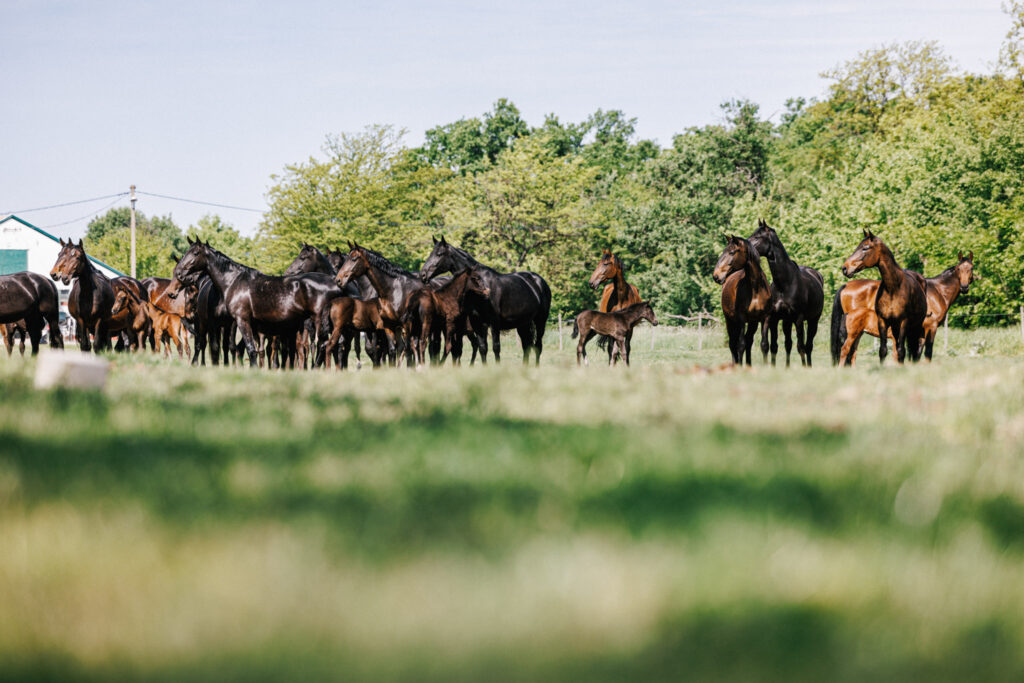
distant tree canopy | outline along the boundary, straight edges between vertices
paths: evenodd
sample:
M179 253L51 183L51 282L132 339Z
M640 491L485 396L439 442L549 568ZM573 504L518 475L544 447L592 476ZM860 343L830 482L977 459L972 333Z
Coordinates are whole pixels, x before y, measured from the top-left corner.
M764 117L757 104L743 99L725 102L718 123L682 130L666 148L636 136L636 120L617 110L599 109L580 122L565 122L553 113L532 127L511 100L499 99L489 111L430 128L421 146L408 147L403 130L373 125L358 133L327 136L318 156L285 167L267 192L270 206L254 239L245 238L210 215L189 230L227 253L270 272L281 272L304 242L335 249L351 239L378 249L406 268L417 268L431 248L430 236L443 234L496 269L535 269L551 282L555 309L570 312L595 305L597 295L585 283L603 248L619 252L630 280L663 311L682 313L717 308L719 288L709 278L726 233L750 234L761 217L777 228L792 257L822 271L830 294L843 279L837 270L866 226L884 238L902 264L932 276L954 263L958 250L974 251L979 279L958 304L953 324L1007 323L1024 296L1024 2L1014 0L1005 6L1011 24L991 75L960 72L937 43L920 41L874 47L822 74L827 84L822 99L791 98L776 123ZM168 218L140 218L140 274L167 274L170 254L182 248L183 236ZM87 242L94 254L125 270L127 210L118 209L90 224Z
M181 254L187 245L181 231L169 216L151 218L137 210L136 215L136 255L137 277L142 278L152 276L169 277L175 263L173 256ZM130 273L131 266L130 261L130 208L120 206L94 219L88 225L84 245L88 254L125 273Z

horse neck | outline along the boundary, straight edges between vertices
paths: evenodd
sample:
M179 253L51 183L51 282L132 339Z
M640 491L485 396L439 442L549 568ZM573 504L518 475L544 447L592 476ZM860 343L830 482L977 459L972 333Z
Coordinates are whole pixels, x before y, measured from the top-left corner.
M622 315L624 322L630 327L634 326L644 315L644 311L642 307L637 306L637 307L630 306L630 307L617 312Z
M236 263L226 256L220 255L212 255L206 259L206 273L223 294L245 270L241 265Z
M450 271L454 274L471 269L475 267L496 272L480 263L467 253L461 250L457 250L453 248L449 251L453 266Z
M773 281L777 282L779 286L784 286L796 279L798 270L797 264L788 255L781 243L772 242L772 258L768 259L769 268L772 275Z
M955 266L953 269L942 273L932 278L928 278L926 282L936 291L937 291L944 302L947 310L960 294L960 287L958 270Z
M743 269L753 289L768 289L769 285L760 264L759 259L756 255L751 259L749 254Z
M330 263L327 259L321 252L317 251L314 260L315 266L313 272L317 272L329 275L336 275L337 271Z
M630 296L630 288L624 276L624 272L621 266L617 266L613 280L615 293L617 298L618 305L621 305L629 300Z
M886 245L881 244L880 254L877 266L880 272L882 285L888 292L893 293L899 290L903 283L904 274L891 251Z

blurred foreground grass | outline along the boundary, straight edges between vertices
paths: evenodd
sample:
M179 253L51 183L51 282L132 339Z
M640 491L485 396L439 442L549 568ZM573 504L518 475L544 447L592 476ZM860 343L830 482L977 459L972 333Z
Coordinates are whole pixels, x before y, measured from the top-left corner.
M0 362L0 678L71 680L451 680L1021 680L1024 676L1024 363L1016 330L953 331L950 349L930 365L879 368L867 342L860 367L842 373L827 366L827 340L818 340L818 367L707 373L727 358L718 334L707 334L699 351L695 332L656 329L653 353L643 327L634 339L634 367L577 369L567 333L561 354L550 331L543 367L523 369L509 339L503 367L336 373L276 373L189 367L148 358L117 358L105 393L32 390L33 361L15 358Z

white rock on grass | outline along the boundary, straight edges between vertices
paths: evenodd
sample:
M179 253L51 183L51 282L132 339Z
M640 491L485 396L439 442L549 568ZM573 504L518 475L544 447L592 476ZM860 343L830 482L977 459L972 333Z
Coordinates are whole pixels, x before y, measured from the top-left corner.
M39 354L35 378L35 388L46 389L57 387L88 389L102 389L105 385L110 363L91 354L68 350L53 350Z

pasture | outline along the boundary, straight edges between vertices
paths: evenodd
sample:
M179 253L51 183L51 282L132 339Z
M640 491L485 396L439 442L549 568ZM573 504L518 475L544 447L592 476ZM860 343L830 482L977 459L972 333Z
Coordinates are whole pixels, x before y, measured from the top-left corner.
M643 324L633 337L633 367L608 369L592 343L590 368L575 367L575 345L549 328L540 367L524 367L510 337L502 366L325 372L276 372L190 366L145 355L112 354L113 370L105 393L32 390L33 359L0 359L0 678L72 680L568 680L903 681L1022 680L1024 670L1024 352L1019 329L951 330L948 352L940 330L933 364L879 367L866 339L856 369L832 369L824 333L817 340L814 369L763 367L708 373L730 359L721 327L705 332L701 350L695 330L655 329Z

